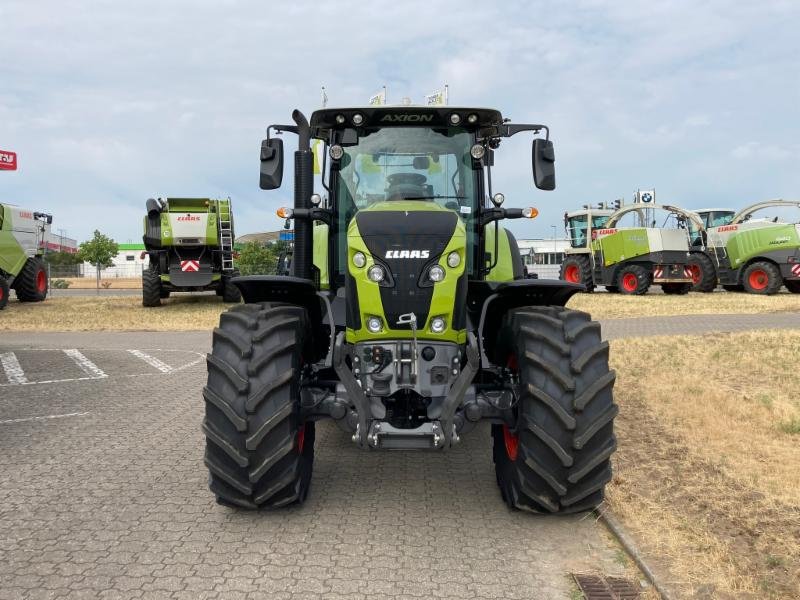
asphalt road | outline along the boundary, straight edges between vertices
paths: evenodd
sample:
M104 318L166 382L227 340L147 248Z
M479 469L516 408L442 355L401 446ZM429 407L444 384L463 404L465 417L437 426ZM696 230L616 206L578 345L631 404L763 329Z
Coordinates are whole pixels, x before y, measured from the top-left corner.
M597 571L612 575L623 574L616 549L603 528L590 517L538 517L506 509L495 483L487 426L466 436L461 446L448 453L379 453L356 450L344 433L328 423L319 425L312 490L305 505L272 513L239 512L216 505L207 489L203 453L201 389L205 378L204 352L210 348L210 333L64 333L36 334L3 332L0 336L0 598L368 598L569 598L569 572ZM800 314L694 316L606 321L603 326L607 337L767 327L800 327Z

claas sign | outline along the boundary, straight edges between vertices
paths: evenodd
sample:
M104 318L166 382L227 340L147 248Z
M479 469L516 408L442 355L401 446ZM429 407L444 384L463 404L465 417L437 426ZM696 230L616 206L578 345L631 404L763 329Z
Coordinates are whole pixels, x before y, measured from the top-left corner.
M17 170L17 155L15 152L0 150L0 170Z

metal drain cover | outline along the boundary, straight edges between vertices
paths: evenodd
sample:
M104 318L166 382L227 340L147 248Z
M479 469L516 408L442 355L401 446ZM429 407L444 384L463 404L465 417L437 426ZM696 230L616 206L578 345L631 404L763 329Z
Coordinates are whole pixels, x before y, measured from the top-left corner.
M587 600L637 600L640 596L640 588L633 582L626 579L615 577L609 577L593 574L573 574L574 579Z

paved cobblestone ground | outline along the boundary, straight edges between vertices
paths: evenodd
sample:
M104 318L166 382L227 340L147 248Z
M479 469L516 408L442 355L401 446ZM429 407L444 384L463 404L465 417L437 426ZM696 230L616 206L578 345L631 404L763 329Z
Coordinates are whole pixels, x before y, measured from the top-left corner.
M107 379L0 387L0 598L430 598L569 598L569 571L597 570L621 574L614 550L602 528L589 517L543 518L508 510L502 502L494 478L487 426L466 437L462 446L447 454L362 452L354 448L344 433L327 422L319 426L314 476L310 497L303 507L269 513L238 512L216 505L207 489L200 428L204 364L171 375L155 372L149 377L117 377L111 369L125 367L116 360L107 366L99 349L178 346L180 337L161 334L51 334L41 341L42 347L79 348L109 375ZM21 367L44 368L41 363L30 363L20 348L31 348L31 336L3 334L0 352L19 351ZM184 337L189 348L202 351L208 344L208 334L192 333ZM21 420L50 415L75 415L51 419ZM36 373L25 371L30 380L40 379Z
M312 493L304 506L271 513L236 512L216 505L207 490L202 455L200 390L206 374L202 363L175 373L132 377L120 350L142 347L204 352L211 342L207 331L181 334L0 334L0 352L20 352L22 369L47 369L47 361L56 356L65 371L63 357L52 352L31 362L25 353L40 348L79 348L108 374L105 379L0 387L0 598L429 598L569 598L568 572L592 570L621 575L615 551L603 529L590 518L543 518L506 510L495 484L487 427L466 436L462 446L447 454L362 452L352 447L346 435L328 423L319 425ZM606 338L775 327L800 327L800 314L664 317L603 322ZM25 371L29 381L44 380L38 373Z

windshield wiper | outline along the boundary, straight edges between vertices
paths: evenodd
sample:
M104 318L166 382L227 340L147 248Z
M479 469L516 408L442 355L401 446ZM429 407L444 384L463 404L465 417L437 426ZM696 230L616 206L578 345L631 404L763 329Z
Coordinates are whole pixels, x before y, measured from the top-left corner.
M424 196L408 197L404 199L411 200L426 200L449 199L453 199L464 200L468 198L466 196L444 195L438 195L434 196Z

